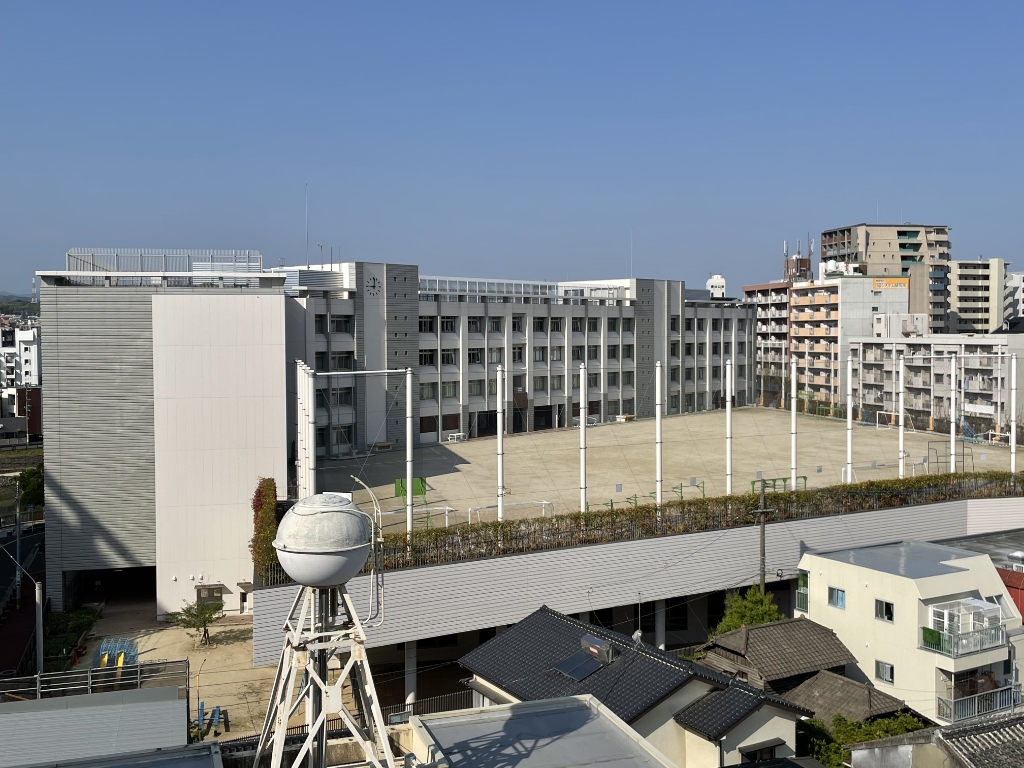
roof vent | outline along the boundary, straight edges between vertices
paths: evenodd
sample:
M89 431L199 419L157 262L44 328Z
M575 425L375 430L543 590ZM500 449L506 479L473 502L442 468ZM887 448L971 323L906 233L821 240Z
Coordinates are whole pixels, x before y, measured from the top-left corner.
M581 646L582 650L599 661L602 665L610 663L613 659L615 654L615 650L611 642L607 640L601 639L589 634L584 634L581 639Z

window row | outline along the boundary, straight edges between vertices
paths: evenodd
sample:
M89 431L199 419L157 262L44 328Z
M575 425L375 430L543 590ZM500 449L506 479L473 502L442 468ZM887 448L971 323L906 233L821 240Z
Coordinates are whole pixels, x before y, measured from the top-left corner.
M317 389L315 395L317 408L328 408L328 398L332 407L349 406L353 404L353 391L352 387L332 387L329 391L325 389Z
M483 333L485 328L492 333L502 333L504 318L472 316L466 319L468 333ZM563 333L567 326L567 318L557 317L533 317L532 322L533 333ZM591 333L600 333L602 318L569 318L572 333L583 333L585 329ZM607 332L611 333L624 332L634 332L634 318L604 318ZM440 333L457 333L459 329L459 316L441 316L440 321ZM419 316L419 332L424 333L436 333L438 318L427 316ZM510 330L515 333L525 332L527 320L525 315L515 315L511 318Z
M354 352L350 351L336 352L331 352L328 359L328 352L322 351L314 354L314 367L316 371L332 371L355 370L355 357ZM328 362L330 366L328 369Z
M330 327L332 333L343 333L352 334L354 326L354 316L350 315L330 315ZM318 314L314 316L315 333L325 336L325 330L328 324L326 314Z
M686 332L693 332L695 326L698 333L707 330L707 318L686 318L684 326ZM732 328L732 318L711 318L710 330L715 331L731 332ZM670 332L679 332L680 319L678 315L670 317L669 328ZM739 332L746 332L746 319L739 317L736 321L736 330Z
M565 348L560 346L542 347L532 347L533 362L563 362ZM582 362L585 354L588 361L599 361L601 357L601 345L594 345L587 347L574 345L571 349L572 361ZM607 360L633 360L634 345L607 345ZM459 359L459 348L447 348L440 351L440 361L442 366L457 366ZM486 363L491 364L502 364L504 360L504 347L491 347L486 349ZM419 354L419 365L424 366L435 366L437 362L437 350L420 349ZM468 348L467 353L467 364L478 365L484 364L485 348ZM513 345L510 350L511 363L524 363L528 348L524 345Z
M709 369L705 366L699 367L686 367L683 371L685 381L705 381ZM737 379L746 379L746 368L745 364L739 364L735 366L736 370L735 375ZM722 366L716 365L712 365L710 369L712 379L720 379L722 374ZM676 366L670 368L670 381L678 384L679 380L680 368Z
M419 394L421 401L437 401L439 390L442 399L457 399L459 395L459 381L440 382L440 391L438 382L420 383ZM497 379L475 379L467 381L467 392L470 397L483 396L486 388L486 396L495 396L497 392ZM565 379L563 375L533 377L533 392L564 391ZM596 372L587 376L588 388L599 389L601 385L601 375ZM616 372L606 373L608 388L616 388L620 386L620 375ZM634 372L626 371L621 374L621 387L634 386ZM579 389L580 381L579 373L571 376L572 389Z

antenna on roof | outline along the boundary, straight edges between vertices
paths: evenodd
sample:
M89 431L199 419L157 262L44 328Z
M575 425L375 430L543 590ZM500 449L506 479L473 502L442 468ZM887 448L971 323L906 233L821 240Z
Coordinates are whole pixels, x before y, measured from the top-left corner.
M810 259L813 257L814 240L810 238L809 231L808 234L808 251L807 258Z
M784 258L788 258L788 241L784 240L783 253L784 251Z
M801 255L801 242L799 238L798 240L798 245L796 255L798 259Z
M305 248L307 265L307 269L309 268L308 243L308 181L305 185Z
M634 278L633 277L633 227L630 228L630 279Z

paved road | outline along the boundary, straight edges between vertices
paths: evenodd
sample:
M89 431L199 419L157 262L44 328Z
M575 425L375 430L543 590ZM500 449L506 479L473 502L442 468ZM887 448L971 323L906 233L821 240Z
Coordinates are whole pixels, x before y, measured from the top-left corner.
M15 565L12 558L16 551L16 543L14 537L10 537L0 546L12 556L0 555L0 597L4 593L15 575ZM44 533L36 533L22 536L21 550L22 562L23 567L31 570L28 560L34 548L43 541ZM23 591L27 583L31 591L31 583L23 576Z

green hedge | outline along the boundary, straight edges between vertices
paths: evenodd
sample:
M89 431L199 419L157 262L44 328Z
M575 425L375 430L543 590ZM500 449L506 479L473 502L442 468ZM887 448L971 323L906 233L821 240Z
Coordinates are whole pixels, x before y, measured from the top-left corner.
M277 532L276 506L277 496L275 479L270 478L260 478L252 498L254 532L249 547L255 569L259 573L270 573L278 564L277 554L272 544Z

